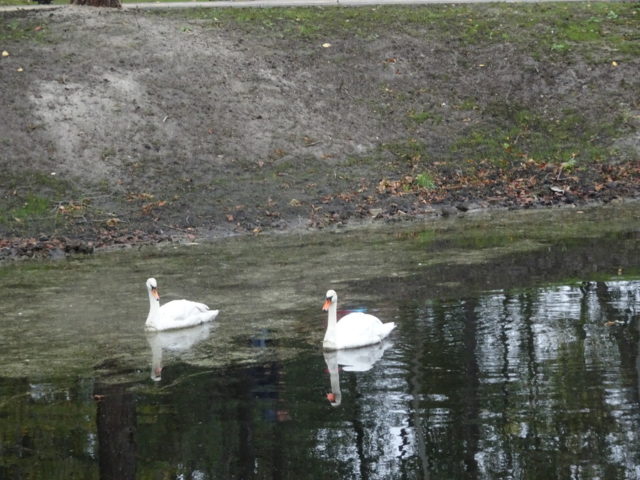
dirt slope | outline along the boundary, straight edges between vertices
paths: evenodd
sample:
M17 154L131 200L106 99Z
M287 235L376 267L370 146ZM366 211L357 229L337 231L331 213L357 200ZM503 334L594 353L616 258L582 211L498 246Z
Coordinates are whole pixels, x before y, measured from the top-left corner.
M266 20L239 19L237 13L153 13L73 7L50 11L2 13L3 49L9 53L1 59L0 180L0 231L5 238L39 236L45 242L62 235L96 243L130 242L184 235L209 235L327 225L357 218L386 218L410 215L453 213L486 206L536 207L638 196L639 57L636 50L612 53L618 47L586 40L547 45L534 52L531 47L548 41L549 26L502 25L503 11L490 6L435 8L412 24L399 20L396 26L367 24L356 31L338 26L329 9L313 14L303 8L279 14L269 10ZM600 9L595 16L617 18L604 26L624 40L629 33L628 22L616 22L623 15L634 17L630 6L618 13ZM494 27L480 36L467 28L476 17ZM342 18L354 25L365 11L344 10ZM304 35L308 22L327 22L327 26ZM527 30L530 44L516 42L518 28Z

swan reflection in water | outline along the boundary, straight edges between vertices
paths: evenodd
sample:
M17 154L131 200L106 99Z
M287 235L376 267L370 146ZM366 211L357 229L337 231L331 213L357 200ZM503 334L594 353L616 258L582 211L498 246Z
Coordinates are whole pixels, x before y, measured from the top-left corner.
M156 332L150 332L145 335L151 348L152 356L151 379L155 381L160 381L163 367L163 352L186 352L195 345L208 338L212 328L212 324L204 324L193 327L179 330L175 330Z
M323 352L324 357L330 377L331 392L327 394L327 398L332 406L336 407L341 404L341 395L339 372L340 368L346 372L364 372L370 370L374 365L378 361L382 358L385 350L391 346L392 342L389 339L374 345L358 348Z

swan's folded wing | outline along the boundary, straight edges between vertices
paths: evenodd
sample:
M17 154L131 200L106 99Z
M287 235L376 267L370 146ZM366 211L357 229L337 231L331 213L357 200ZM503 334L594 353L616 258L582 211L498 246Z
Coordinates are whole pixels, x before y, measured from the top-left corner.
M187 321L191 318L195 317L209 310L208 306L202 303L185 300L175 300L162 305L160 308L161 315L166 318L170 318L177 322Z
M345 316L337 322L337 342L338 348L356 348L377 343L387 336L395 326L394 322L383 323L376 317L369 314L359 312L355 312Z

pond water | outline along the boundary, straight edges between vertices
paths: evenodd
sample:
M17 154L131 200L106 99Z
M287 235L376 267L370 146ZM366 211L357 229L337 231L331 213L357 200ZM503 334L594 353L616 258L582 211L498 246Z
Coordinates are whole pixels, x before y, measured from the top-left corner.
M313 233L231 238L204 245L149 247L48 263L21 263L0 267L2 326L0 333L0 479L438 479L495 478L640 479L640 219L637 202L599 208L534 212L496 212L430 222L401 223ZM339 292L339 309L364 309L398 325L384 344L356 351L326 353L320 348L327 318L320 308L329 287ZM148 334L142 329L148 309L145 280L154 275L164 301L186 297L222 310L214 324L181 331Z

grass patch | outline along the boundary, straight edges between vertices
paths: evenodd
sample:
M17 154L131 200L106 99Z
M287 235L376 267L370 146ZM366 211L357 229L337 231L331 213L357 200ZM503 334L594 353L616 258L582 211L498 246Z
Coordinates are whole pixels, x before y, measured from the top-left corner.
M464 111L471 111L479 109L479 105L475 99L468 98L461 101L456 107L458 109Z
M614 53L620 60L640 54L639 8L636 3L576 3L465 5L394 6L382 6L351 8L337 7L257 8L203 8L179 10L152 10L149 14L207 21L206 28L223 28L229 24L255 34L262 31L277 38L302 38L314 41L329 41L341 38L373 39L380 30L390 30L419 38L448 36L458 47L482 44L507 43L538 58L551 54L564 56L571 52L589 56L595 62L609 60ZM44 35L45 29L35 30L38 25L27 19L8 16L0 20L0 40L5 42L36 38ZM25 0L0 0L0 5L26 5L35 3ZM54 0L54 4L67 4L62 0Z
M418 125L422 124L426 122L430 122L436 124L440 124L443 119L442 115L426 111L422 111L418 112L410 112L407 117L414 123Z
M572 4L550 3L544 4L510 6L506 5L492 6L490 11L479 5L466 7L462 10L467 17L465 21L458 19L449 27L455 27L459 42L466 45L508 43L528 51L536 58L540 58L550 53L561 53L575 52L584 55L590 55L594 61L607 60L611 55L612 50L629 55L637 55L640 51L640 37L637 26L640 19L637 4L597 3Z
M26 172L5 174L0 183L0 220L0 230L15 231L22 233L32 233L41 225L52 226L60 221L56 207L60 204L69 204L77 193L72 185L68 182L59 178L39 172Z
M3 177L0 183L0 187L6 191L11 191L18 192L22 189L36 191L48 196L55 197L62 196L74 188L69 182L58 177L41 172L28 171L24 171L19 173L6 173Z
M228 23L233 23L235 27L245 26L248 31L254 31L257 27L271 33L279 33L283 36L312 39L324 39L334 36L342 36L370 38L383 26L392 26L401 27L409 22L413 25L423 25L443 17L457 14L447 6L438 6L433 8L391 7L382 6L378 7L355 8L329 7L318 8L312 7L248 9L193 9L181 13L188 17L211 21L210 26L223 27Z
M27 17L23 18L9 15L0 15L0 43L7 44L16 42L33 41L41 42L45 40L47 33L41 22L36 22L32 19ZM2 0L0 0L0 6L3 6Z
M23 204L19 207L13 209L9 211L8 216L21 221L22 220L30 218L35 218L43 216L50 210L50 202L48 199L35 194L27 194L27 196Z
M380 30L389 30L417 37L451 37L459 46L506 43L531 53L534 57L554 53L563 55L569 52L590 53L594 59L601 60L610 56L612 50L625 55L638 55L640 51L640 33L637 27L640 17L636 3L588 3L580 4L550 3L546 4L442 5L416 6L386 6L351 8L335 7L313 8L309 7L252 9L192 9L179 12L153 12L164 15L177 15L209 21L209 27L222 28L229 23L255 33L256 29L285 38L297 37L312 40L330 40L334 38L357 37L371 39Z
M578 169L581 164L599 162L608 157L609 150L606 145L599 144L594 140L608 132L612 136L618 126L611 124L593 125L577 111L566 111L562 117L554 120L549 120L527 108L510 105L496 104L488 107L486 112L496 118L496 124L501 126L487 127L479 126L468 131L466 135L451 146L451 153L473 160L487 159L498 166L508 166L531 158L536 161L559 164L568 164Z
M430 173L423 172L417 175L415 179L415 182L418 187L426 189L432 189L436 187L435 181L433 177Z
M422 142L414 139L407 139L409 140L390 143L387 143L380 146L382 150L392 154L404 166L409 166L414 170L427 164L427 160L429 156L428 151L428 146Z

